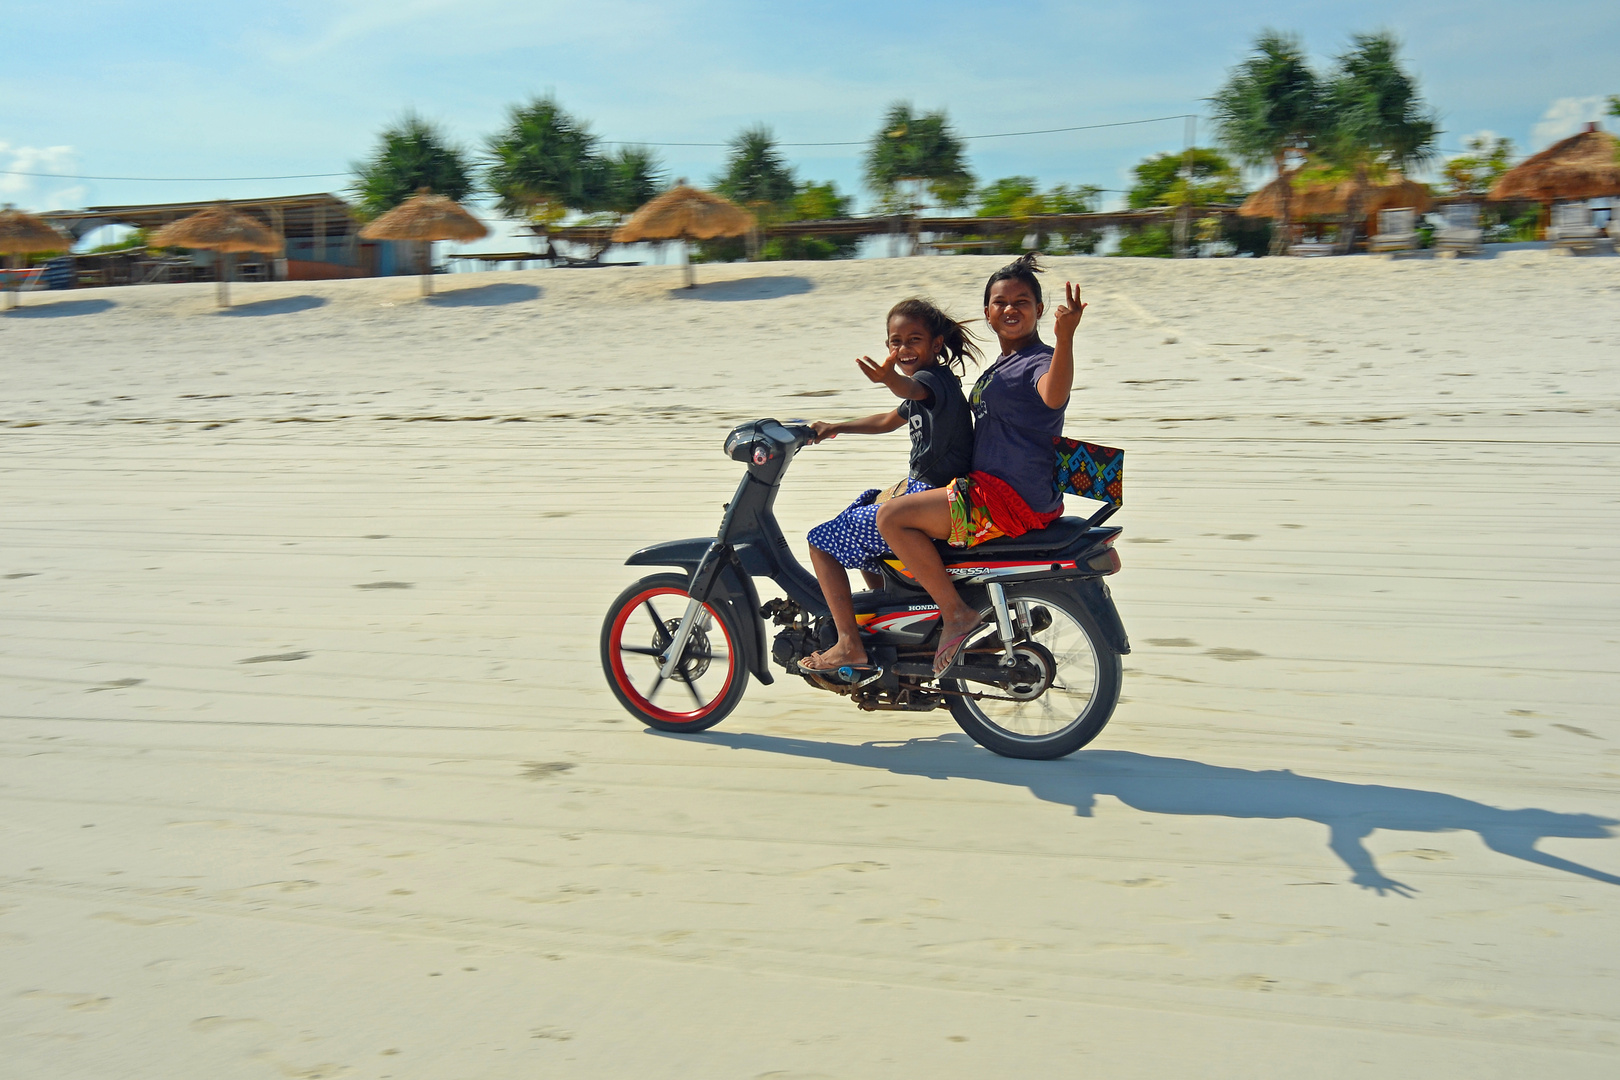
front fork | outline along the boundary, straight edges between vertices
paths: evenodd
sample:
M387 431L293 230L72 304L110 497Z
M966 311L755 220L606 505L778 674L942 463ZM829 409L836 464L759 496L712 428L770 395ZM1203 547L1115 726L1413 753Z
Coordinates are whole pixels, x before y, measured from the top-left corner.
M661 678L669 679L675 674L688 641L702 609L712 593L714 583L721 569L731 557L731 547L717 540L710 546L694 571L689 588L689 601L685 612L666 652L659 657Z

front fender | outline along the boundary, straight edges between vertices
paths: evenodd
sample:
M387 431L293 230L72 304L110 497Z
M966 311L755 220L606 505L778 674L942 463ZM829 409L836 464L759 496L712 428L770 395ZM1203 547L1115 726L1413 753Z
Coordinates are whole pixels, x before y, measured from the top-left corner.
M723 567L717 581L715 600L726 606L743 639L741 643L748 669L762 684L769 685L775 681L768 664L769 651L766 642L766 627L759 611L760 603L751 576L738 570L736 562L732 561ZM626 561L626 565L678 567L690 577L714 542L712 538L693 538L659 543L636 551Z
M689 575L694 571L713 542L713 538L693 538L655 544L637 551L627 559L625 565L640 566L674 566L685 570Z

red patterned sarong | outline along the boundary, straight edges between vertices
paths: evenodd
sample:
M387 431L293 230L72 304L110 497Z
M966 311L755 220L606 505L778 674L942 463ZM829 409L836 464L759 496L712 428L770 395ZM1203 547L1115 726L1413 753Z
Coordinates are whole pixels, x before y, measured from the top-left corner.
M1000 537L1016 537L1030 531L1045 528L1062 515L1062 508L1043 514L1032 511L1024 500L1004 481L990 474L976 471L967 477L954 480L948 489L951 526L948 542L952 547L969 548Z

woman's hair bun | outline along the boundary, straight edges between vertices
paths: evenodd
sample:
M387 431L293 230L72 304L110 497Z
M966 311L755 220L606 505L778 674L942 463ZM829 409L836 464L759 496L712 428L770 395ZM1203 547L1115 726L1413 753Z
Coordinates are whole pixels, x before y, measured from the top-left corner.
M1031 250L993 273L986 283L984 291L984 304L988 307L991 289L998 281L1015 280L1022 282L1030 288L1037 304L1043 303L1041 286L1036 275L1045 271L1038 263L1039 253Z

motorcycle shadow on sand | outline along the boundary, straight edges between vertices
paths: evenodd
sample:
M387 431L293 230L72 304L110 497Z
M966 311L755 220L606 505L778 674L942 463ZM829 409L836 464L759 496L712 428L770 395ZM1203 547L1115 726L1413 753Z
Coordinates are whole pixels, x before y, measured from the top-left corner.
M1057 761L1018 761L976 751L964 736L958 734L852 745L776 736L710 731L691 738L737 749L775 753L934 779L963 778L1024 787L1041 800L1073 807L1077 816L1090 817L1098 795L1108 795L1144 813L1275 820L1294 818L1317 822L1329 829L1329 848L1350 868L1353 883L1381 894L1413 895L1417 890L1381 873L1362 841L1376 830L1428 833L1473 831L1494 852L1617 886L1620 877L1536 849L1542 838L1608 839L1616 819L1531 808L1506 810L1439 792L1383 785L1347 783L1297 774L1289 770L1247 770L1125 751L1095 750Z

